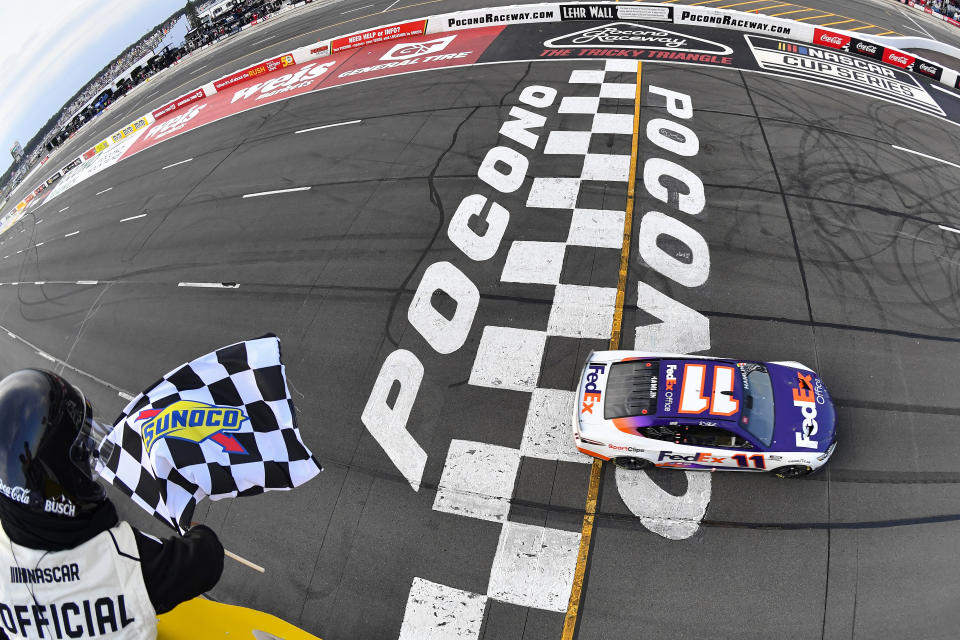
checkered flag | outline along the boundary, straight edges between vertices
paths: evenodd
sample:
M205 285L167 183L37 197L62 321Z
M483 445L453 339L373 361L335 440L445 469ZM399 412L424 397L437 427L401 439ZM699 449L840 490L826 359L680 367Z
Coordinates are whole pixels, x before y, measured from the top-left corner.
M282 364L278 337L271 335L230 345L176 368L128 403L100 447L99 474L154 516L181 532L187 529L197 502L207 496L216 499L257 494L268 490L287 489L303 484L323 469L301 439Z

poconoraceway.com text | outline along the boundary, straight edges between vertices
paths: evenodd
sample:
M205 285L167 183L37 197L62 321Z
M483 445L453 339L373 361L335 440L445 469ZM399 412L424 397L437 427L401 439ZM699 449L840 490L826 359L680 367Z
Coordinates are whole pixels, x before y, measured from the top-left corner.
M738 18L728 15L719 15L699 14L685 10L682 11L680 21L716 25L727 26L752 30L762 32L767 32L788 35L793 31L789 26L774 25L742 18Z
M448 27L461 26L493 24L515 22L519 22L527 20L548 19L554 18L554 11L542 11L540 12L512 13L497 14L495 13L489 13L481 16L466 18L448 18Z

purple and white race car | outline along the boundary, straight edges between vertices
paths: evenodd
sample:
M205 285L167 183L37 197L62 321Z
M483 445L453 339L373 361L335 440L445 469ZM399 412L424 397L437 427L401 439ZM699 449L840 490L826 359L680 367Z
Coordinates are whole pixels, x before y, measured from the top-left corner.
M825 464L836 448L835 413L830 396L818 375L799 362L760 362L696 356L629 351L592 351L580 379L574 411L574 442L581 452L633 470L652 466L710 470L770 471L783 478L798 477L812 472Z

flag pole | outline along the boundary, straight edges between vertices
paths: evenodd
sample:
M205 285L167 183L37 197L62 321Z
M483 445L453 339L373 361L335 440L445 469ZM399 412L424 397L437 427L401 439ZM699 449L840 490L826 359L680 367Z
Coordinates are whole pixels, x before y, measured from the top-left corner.
M243 565L260 573L265 573L265 569L261 566L254 563L224 548L224 555L234 560Z

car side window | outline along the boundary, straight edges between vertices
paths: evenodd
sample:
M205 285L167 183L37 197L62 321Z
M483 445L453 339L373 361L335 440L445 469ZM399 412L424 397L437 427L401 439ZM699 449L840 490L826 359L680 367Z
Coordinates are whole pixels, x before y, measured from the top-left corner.
M647 437L659 440L694 446L732 449L753 450L754 446L750 442L727 430L715 427L700 425L678 425L674 426L659 426L643 428L642 433Z

